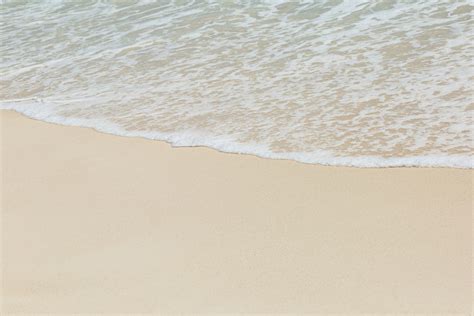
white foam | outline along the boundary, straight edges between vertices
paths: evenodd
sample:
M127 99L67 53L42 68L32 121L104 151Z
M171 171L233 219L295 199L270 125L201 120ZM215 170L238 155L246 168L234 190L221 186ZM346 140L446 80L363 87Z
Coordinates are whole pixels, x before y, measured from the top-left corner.
M466 155L428 155L397 157L363 156L357 156L337 157L326 151L318 150L310 153L298 152L274 153L264 144L246 144L238 143L231 139L223 137L219 138L206 135L199 135L192 132L168 133L137 131L127 131L116 125L108 122L92 119L66 118L49 114L42 110L36 111L29 108L12 103L0 103L0 109L14 110L31 118L61 125L91 128L100 132L127 137L139 137L154 140L164 141L175 147L198 147L203 146L212 148L222 152L253 155L264 158L275 159L292 160L303 163L333 166L340 166L366 168L399 167L445 167L469 169L474 168L474 160L472 156Z
M338 4L323 1L294 3L283 1L241 5L216 3L205 5L194 2L181 5L141 1L133 3L44 2L26 4L2 2L0 33L0 108L12 109L34 118L62 124L91 127L104 132L127 136L137 136L168 141L176 146L206 146L228 152L246 153L274 159L290 159L308 163L364 167L429 166L473 168L473 91L470 84L474 81L472 15L468 1L402 2L343 1Z

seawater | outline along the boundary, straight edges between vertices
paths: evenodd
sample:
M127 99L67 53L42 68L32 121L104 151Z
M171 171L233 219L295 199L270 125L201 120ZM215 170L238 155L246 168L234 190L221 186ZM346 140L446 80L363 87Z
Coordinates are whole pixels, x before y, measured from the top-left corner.
M85 126L113 134L164 140L176 146L206 146L228 152L245 153L276 159L291 159L308 163L364 167L429 166L473 168L474 55L473 6L472 1L379 1L338 0L334 1L207 1L0 1L0 109L12 109L37 119L69 125Z

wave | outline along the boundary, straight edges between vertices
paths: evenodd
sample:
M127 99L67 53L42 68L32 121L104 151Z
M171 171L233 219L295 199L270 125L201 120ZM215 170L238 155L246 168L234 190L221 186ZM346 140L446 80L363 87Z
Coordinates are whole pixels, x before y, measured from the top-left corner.
M306 2L266 1L251 3L210 3L195 1L134 1L126 2L104 1L70 2L64 1L2 2L0 32L0 108L12 109L34 118L67 125L85 126L116 135L143 137L168 141L175 146L208 146L222 151L251 154L274 159L288 159L315 164L365 167L425 166L471 168L474 149L474 108L472 83L474 79L474 33L472 29L473 6L467 1L351 1Z
M474 168L474 161L471 155L429 155L394 157L368 156L337 157L326 151L300 152L272 152L268 147L261 144L238 143L227 138L218 138L195 134L191 132L167 133L144 131L128 131L113 123L91 119L68 118L33 110L24 107L20 107L14 103L0 103L0 109L13 110L30 118L60 125L91 128L99 132L126 137L136 137L167 142L174 147L208 147L225 153L248 154L263 158L286 160L291 160L303 163L333 166L368 168L403 167L444 167L470 169Z

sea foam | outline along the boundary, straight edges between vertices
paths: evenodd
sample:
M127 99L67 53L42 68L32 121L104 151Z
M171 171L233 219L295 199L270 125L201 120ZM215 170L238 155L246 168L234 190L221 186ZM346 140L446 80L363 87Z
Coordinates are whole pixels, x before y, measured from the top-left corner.
M425 166L438 167L473 168L473 57L472 6L466 1L375 1L265 2L248 4L185 2L51 2L11 3L7 1L1 3L0 48L0 108L15 110L33 118L66 125L83 126L113 134L163 140L177 146L206 146L227 152L251 154L272 159L289 159L307 163L363 167Z

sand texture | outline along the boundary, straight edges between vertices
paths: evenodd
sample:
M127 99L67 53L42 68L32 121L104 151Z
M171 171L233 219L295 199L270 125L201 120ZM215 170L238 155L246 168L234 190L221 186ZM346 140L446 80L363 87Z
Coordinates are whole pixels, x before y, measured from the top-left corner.
M401 168L367 169L328 167L259 158L247 155L225 154L205 148L173 148L162 142L102 134L90 129L54 125L29 119L13 112L1 111L1 151L2 309L3 313L226 313L376 313L470 314L472 299L472 221L473 171L457 169Z

